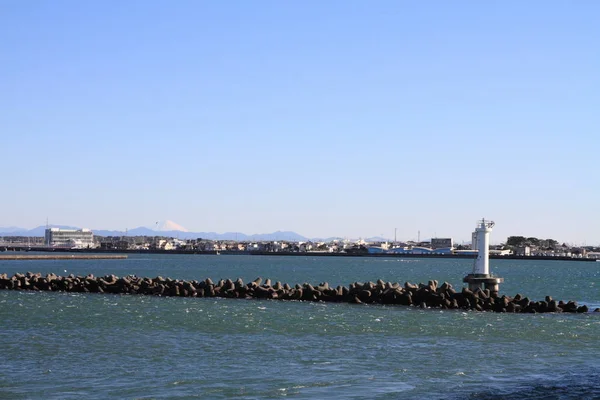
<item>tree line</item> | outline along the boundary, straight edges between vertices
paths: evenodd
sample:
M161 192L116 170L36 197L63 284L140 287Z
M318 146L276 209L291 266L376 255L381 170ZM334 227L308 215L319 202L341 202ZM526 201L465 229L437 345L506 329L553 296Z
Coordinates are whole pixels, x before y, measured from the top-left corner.
M522 247L525 246L534 246L539 247L550 250L557 249L555 248L559 247L559 242L553 239L540 239L535 237L513 236L509 236L506 242L506 246ZM562 245L565 246L565 244Z

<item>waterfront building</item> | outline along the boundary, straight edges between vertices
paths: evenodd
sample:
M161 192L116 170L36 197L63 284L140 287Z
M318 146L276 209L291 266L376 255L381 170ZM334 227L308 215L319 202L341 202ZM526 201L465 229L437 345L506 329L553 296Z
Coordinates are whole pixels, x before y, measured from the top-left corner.
M426 247L418 246L416 246L412 248L411 253L414 254L431 254L433 253L433 249Z
M95 247L94 243L93 232L88 229L81 229L77 230L54 228L47 228L45 231L45 244L50 247L71 248L91 248Z
M512 255L512 250L508 249L490 249L489 252L490 255L503 256L507 256Z
M367 248L369 254L382 254L386 252L386 249L383 248L379 246L371 246Z
M452 249L454 247L453 244L453 239L451 238L431 238L431 242L430 244L432 249L441 249L448 248Z
M443 248L434 248L432 252L434 254L452 255L453 253L453 248L451 247L447 247Z
M395 247L389 250L388 253L393 254L410 254L411 252L411 250L407 247L402 247L398 246L400 247Z
M531 254L531 247L529 246L521 246L523 247L519 247L515 248L515 254L518 256L530 256Z

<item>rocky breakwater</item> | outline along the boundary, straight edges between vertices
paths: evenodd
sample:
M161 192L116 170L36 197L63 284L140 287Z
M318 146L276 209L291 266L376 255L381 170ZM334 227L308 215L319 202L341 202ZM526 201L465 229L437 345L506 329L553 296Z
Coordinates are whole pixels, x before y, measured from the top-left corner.
M543 301L534 301L525 296L518 294L513 297L491 293L487 290L472 291L466 288L455 290L447 281L440 285L434 279L426 284L394 283L381 281L361 283L357 282L344 286L330 287L327 281L316 286L306 283L293 286L259 278L246 284L240 279L235 280L227 279L214 282L210 279L186 281L160 277L152 278L132 276L119 277L112 275L97 277L93 275L81 276L61 276L28 272L12 275L0 274L0 289L14 290L55 291L89 293L132 294L161 296L238 298L243 299L259 299L337 302L415 306L423 308L452 309L516 313L539 313L556 312L584 313L590 311L586 305L579 305L573 301L557 301L547 295ZM600 312L598 307L594 312Z

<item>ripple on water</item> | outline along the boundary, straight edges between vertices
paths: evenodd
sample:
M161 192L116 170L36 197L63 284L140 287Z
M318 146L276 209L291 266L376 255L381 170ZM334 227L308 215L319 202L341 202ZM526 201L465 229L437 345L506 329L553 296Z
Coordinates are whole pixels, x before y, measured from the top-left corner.
M209 398L268 398L286 396L297 398L426 398L430 399L455 398L591 398L598 397L600 315L518 315L431 310L386 306L216 299L171 298L1 291L0 296L0 342L4 356L0 358L0 398L40 398L73 399L198 397ZM403 281L447 280L459 287L465 263L445 260L410 262L361 259L315 259L212 257L146 257L120 264L103 262L69 265L69 273L99 275L133 273L139 276L169 276L182 279L242 277L246 282L260 276L291 283L328 281L332 285L368 280ZM561 273L561 264L532 264L530 269L503 262L497 268L509 283L504 286L509 293L522 292L535 299L550 294L559 299L587 299L590 304L600 304L595 286L575 283L597 279L597 272L576 263ZM40 272L61 272L44 270L63 266L38 263ZM536 280L542 270L549 275L546 283Z

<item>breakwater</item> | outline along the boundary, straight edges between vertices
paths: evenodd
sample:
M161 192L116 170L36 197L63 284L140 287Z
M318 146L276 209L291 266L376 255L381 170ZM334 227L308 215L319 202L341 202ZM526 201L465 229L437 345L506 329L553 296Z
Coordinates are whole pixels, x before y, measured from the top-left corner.
M126 259L128 255L101 254L62 254L40 255L21 255L11 254L9 255L0 255L0 260L71 260L94 259Z
M586 305L579 305L574 301L557 301L548 296L543 301L534 301L525 296L518 294L513 297L491 293L488 289L472 291L466 288L457 291L447 282L440 284L435 279L425 284L412 284L407 282L403 285L382 281L361 283L357 282L344 286L330 287L327 281L314 286L308 283L291 285L258 278L246 285L240 278L234 281L230 279L222 279L215 283L209 278L200 281L175 280L161 277L151 278L143 278L131 275L123 277L112 275L97 277L93 275L81 276L62 276L27 272L12 275L0 274L0 289L14 290L57 291L87 293L99 293L187 297L208 297L309 301L385 304L390 305L417 306L423 308L456 309L517 313L539 313L556 312L584 313L590 311ZM598 307L594 312L600 312Z

